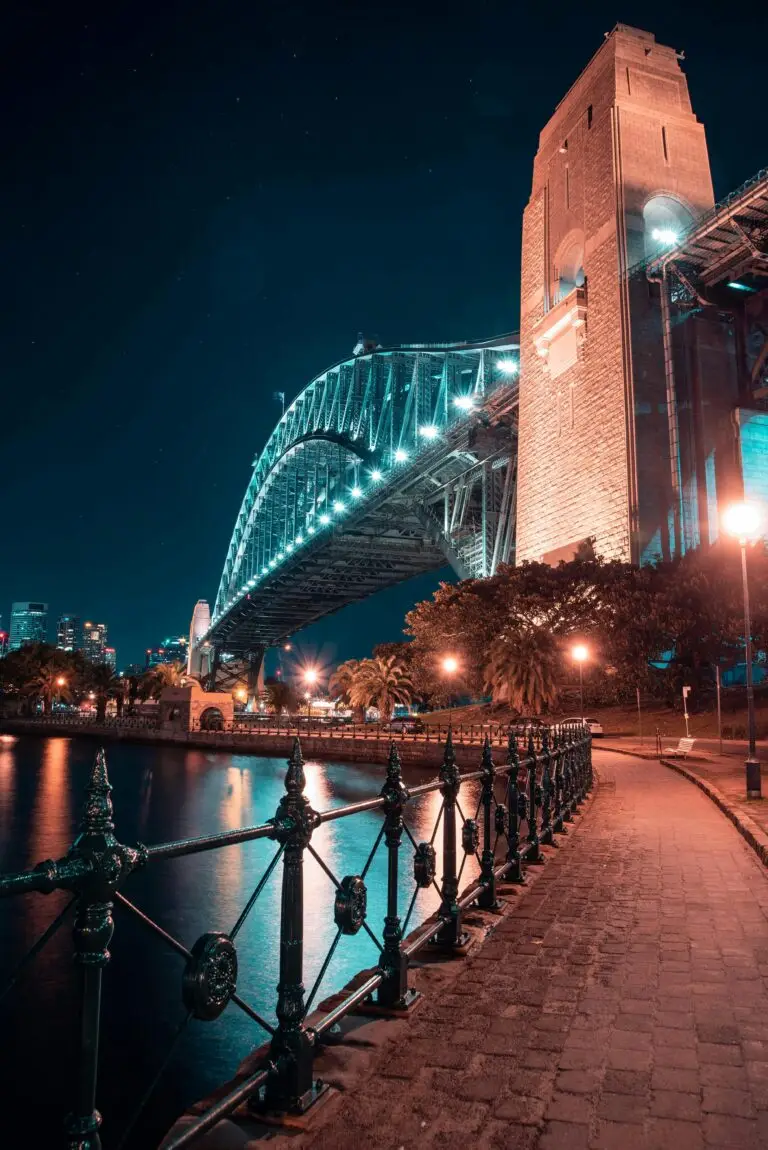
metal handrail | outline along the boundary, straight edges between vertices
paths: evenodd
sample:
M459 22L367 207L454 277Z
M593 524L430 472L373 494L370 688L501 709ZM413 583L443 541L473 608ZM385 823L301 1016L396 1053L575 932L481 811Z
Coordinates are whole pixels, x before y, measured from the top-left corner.
M397 747L391 742L385 782L378 797L319 812L313 810L305 793L304 758L296 737L285 778L285 792L272 819L262 825L147 846L125 846L115 838L111 793L104 750L98 751L88 785L79 834L63 859L44 861L31 870L0 877L0 897L65 889L74 896L74 957L81 970L79 1083L73 1112L66 1122L67 1146L99 1150L101 1118L96 1103L102 969L108 964L115 906L185 959L181 991L187 1014L173 1038L172 1049L191 1018L212 1022L231 1004L244 1012L270 1038L259 1067L166 1144L167 1150L183 1150L248 1098L253 1109L302 1113L325 1088L313 1075L313 1060L323 1036L343 1017L375 994L378 1009L405 1012L415 996L409 984L410 959L427 944L454 956L468 941L461 916L468 905L495 908L497 881L523 882L525 866L542 861L541 848L561 832L592 785L591 738L583 724L568 724L528 732L527 739L509 731L505 766L494 765L490 737L484 739L480 769L462 773L457 766L452 735L448 731L439 778L408 790L404 784ZM190 949L168 933L123 894L122 887L131 874L157 860L195 854L264 838L273 840L278 848L230 932L205 932ZM238 995L235 938L282 858L280 970L274 1027ZM309 851L333 883L336 933L309 997L305 999L302 948L304 929L303 858ZM312 845L313 833L321 824L378 810L384 818L361 874L337 878ZM380 952L377 967L336 1005L309 1021L309 1009L341 937L366 930ZM368 922L366 876L382 841L387 854L387 908L380 941ZM405 818L410 803L439 790L442 798L430 841L416 842ZM408 937L407 928L420 891L432 887L441 896L438 912ZM399 905L399 867L404 839L413 846L413 891L405 918ZM23 969L63 924L68 906L33 946L5 988L9 991ZM458 795L463 783L481 781L480 797L474 817L465 817ZM463 867L474 856L480 876L460 892ZM442 879L438 885L435 839L442 824ZM140 1114L168 1061L170 1051L138 1108Z

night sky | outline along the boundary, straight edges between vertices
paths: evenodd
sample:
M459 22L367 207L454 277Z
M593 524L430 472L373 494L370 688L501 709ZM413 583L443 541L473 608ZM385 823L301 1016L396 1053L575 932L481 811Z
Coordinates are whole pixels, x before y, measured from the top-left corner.
M0 335L2 394L0 614L6 628L12 599L40 599L50 603L50 626L64 610L107 623L122 666L172 632L186 632L197 597L213 602L234 521L256 456L280 414L272 392L285 391L288 401L320 370L350 353L361 329L386 343L489 336L517 327L521 221L539 129L617 19L654 31L659 40L684 50L694 109L707 128L716 197L722 197L768 161L762 87L767 22L759 4L563 5L499 2L259 2L61 4L28 2L7 8L2 30L3 165ZM329 658L365 654L374 642L399 637L404 610L437 584L428 576L315 625L301 641Z

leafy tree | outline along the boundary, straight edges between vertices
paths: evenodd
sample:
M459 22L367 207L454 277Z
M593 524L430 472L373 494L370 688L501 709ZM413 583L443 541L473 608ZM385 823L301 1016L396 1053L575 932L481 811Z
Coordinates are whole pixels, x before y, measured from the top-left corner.
M557 682L560 670L561 655L552 632L542 627L529 626L522 629L510 630L498 636L491 646L485 673L485 687L492 695L494 702L507 702L512 709L523 714L538 715L552 706L557 694Z
M298 698L292 685L279 679L271 677L265 680L265 690L269 704L277 715L281 715L285 711L291 712L296 710L298 706Z

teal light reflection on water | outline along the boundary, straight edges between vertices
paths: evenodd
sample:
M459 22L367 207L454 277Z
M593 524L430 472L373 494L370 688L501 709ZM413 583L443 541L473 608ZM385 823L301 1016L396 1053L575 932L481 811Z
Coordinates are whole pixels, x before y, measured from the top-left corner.
M117 744L107 749L117 835L121 842L151 844L261 824L273 817L284 790L285 760ZM101 1102L104 1111L128 1114L155 1071L184 1012L180 995L184 960L117 905L110 963L105 972ZM21 738L0 745L0 871L17 870L64 853L74 837L95 744L87 740ZM206 930L229 932L278 847L268 839L156 862L126 882L124 894L188 948ZM181 1108L231 1076L244 1056L266 1039L261 1029L232 1005L215 1023L191 1022L170 1065L152 1114L158 1129ZM24 981L20 1000L30 1047L19 1051L19 1091L24 1092L23 1057L37 1055L32 1036L40 1027L51 1050L58 1043L71 1050L71 1034L65 1030L75 1003L70 934L65 928L36 960L35 979ZM264 1018L275 1021L282 864L278 864L238 937L238 991ZM373 810L327 823L316 830L311 844L337 879L362 872L382 824L382 814ZM307 851L304 866L304 981L308 995L335 935L333 883ZM384 766L309 762L305 766L307 795L315 809L323 810L378 795L384 780ZM10 969L65 904L65 895L5 900L0 905L1 974ZM315 1005L363 968L375 965L378 951L364 930L342 938L315 997ZM386 906L386 851L383 840L366 876L369 926L380 941ZM406 819L415 840L430 839L442 800L438 791L410 803ZM400 909L404 917L414 889L411 844L405 835L400 856ZM419 893L410 928L419 924L438 906L434 887ZM476 784L459 794L465 816L476 814ZM462 884L478 872L473 856L465 866ZM435 839L439 880L442 836L440 827ZM56 1108L55 1089L45 1103Z

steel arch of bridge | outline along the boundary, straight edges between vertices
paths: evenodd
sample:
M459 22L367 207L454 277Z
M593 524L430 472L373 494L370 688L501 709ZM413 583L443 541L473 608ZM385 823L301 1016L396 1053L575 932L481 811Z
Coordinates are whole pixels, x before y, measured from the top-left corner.
M378 589L450 562L461 576L486 576L511 558L514 536L518 346L516 335L476 343L424 344L372 349L335 365L314 378L288 407L256 461L233 532L206 641L220 650L242 653L273 644L317 618Z

